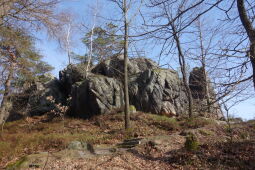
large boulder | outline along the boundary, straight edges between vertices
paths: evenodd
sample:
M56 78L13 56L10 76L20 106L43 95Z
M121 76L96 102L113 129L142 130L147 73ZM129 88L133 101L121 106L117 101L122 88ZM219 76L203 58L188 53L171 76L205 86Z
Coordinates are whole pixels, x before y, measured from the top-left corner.
M137 79L133 80L130 84L129 91L130 99L130 103L136 106L137 109L142 111L171 116L176 116L180 114L185 113L185 106L187 102L187 99L183 91L182 85L177 73L175 71L167 69L158 68L151 70L150 69L143 72L139 75Z
M77 82L74 86L73 84L72 92L71 115L80 117L84 118L88 118L94 115L99 114L110 112L114 109L120 108L123 104L123 93L122 89L121 84L118 80L110 77L108 77L101 75L90 74L90 76L88 76L86 80L79 82Z

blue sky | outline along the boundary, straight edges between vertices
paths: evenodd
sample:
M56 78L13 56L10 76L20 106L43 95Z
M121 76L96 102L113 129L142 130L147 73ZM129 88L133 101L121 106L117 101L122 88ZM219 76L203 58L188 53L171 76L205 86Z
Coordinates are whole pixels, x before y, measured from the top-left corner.
M58 72L62 69L67 65L67 54L63 50L59 48L57 41L50 39L48 39L46 35L42 33L42 34L37 33L40 40L41 41L37 41L36 46L44 57L44 60L56 68L51 72L58 78ZM69 9L75 12L75 18L87 25L91 25L91 7L95 1L89 0L67 0L60 4L60 9ZM255 117L255 100L254 98L243 102L237 105L231 109L231 114L237 117L241 117L244 119L251 119ZM72 50L78 53L82 54L86 53L85 48L81 42L82 33L80 31L79 34L75 36L74 40L75 42L75 47L72 48ZM144 51L151 57L153 56L150 54L157 54L158 51L156 47L154 51ZM107 7L102 5L101 5L100 10ZM105 0L98 0L102 2L105 2ZM117 8L112 7L114 11ZM100 20L98 20L98 24L100 25ZM255 94L255 91L250 92ZM145 44L143 48L146 46Z

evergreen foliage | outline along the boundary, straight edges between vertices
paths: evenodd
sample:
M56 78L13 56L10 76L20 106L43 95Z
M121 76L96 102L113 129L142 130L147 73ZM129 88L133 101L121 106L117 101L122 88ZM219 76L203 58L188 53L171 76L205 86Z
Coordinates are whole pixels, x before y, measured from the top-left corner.
M106 59L112 56L121 52L123 48L123 41L121 36L116 35L118 31L118 27L115 25L111 23L107 23L105 27L95 27L94 32L92 36L93 42L92 40L93 48L93 52L92 61L100 61L104 59ZM91 37L92 31L91 31L87 33L86 34L82 40L82 41L88 49L89 48L91 44ZM86 53L85 58L87 55Z
M13 69L12 88L23 88L24 86L28 86L35 81L43 80L41 76L53 69L54 68L42 60L42 57L34 47L34 39L25 32L21 30L3 27L2 27L0 31L0 67L6 71L0 79L5 80L11 69ZM11 68L11 65L15 67ZM15 57L12 56L13 53Z

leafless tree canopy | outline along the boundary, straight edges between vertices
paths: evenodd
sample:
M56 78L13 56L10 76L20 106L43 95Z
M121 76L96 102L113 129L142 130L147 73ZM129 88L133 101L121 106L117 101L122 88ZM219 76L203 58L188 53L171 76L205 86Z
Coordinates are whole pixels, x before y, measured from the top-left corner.
M63 13L61 14L56 12L56 7L60 0L2 0L0 3L0 25L3 26L19 28L26 29L30 29L38 30L42 28L46 28L48 32L53 36L63 23L60 21L65 21L66 19L65 14Z

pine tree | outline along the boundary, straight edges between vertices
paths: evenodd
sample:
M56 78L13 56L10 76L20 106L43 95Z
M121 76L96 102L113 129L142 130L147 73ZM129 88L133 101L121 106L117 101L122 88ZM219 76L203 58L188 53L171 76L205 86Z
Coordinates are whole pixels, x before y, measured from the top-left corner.
M104 28L100 27L95 27L93 33L93 54L92 59L99 61L110 57L114 55L115 54L119 54L123 49L123 41L121 37L122 36L116 36L118 30L116 25L112 24L113 23L108 23ZM86 47L89 48L90 44L90 40L92 32L88 32L82 40Z
M20 92L24 87L28 87L35 81L39 80L42 75L47 72L54 69L46 63L41 60L42 56L37 52L34 46L34 42L33 38L23 31L17 29L13 29L9 27L2 27L0 31L0 64L1 70L5 70L1 78L2 82L4 82L2 87L3 95L0 108L0 125L8 116L8 111L10 106L9 104L11 99L11 95L15 92Z

